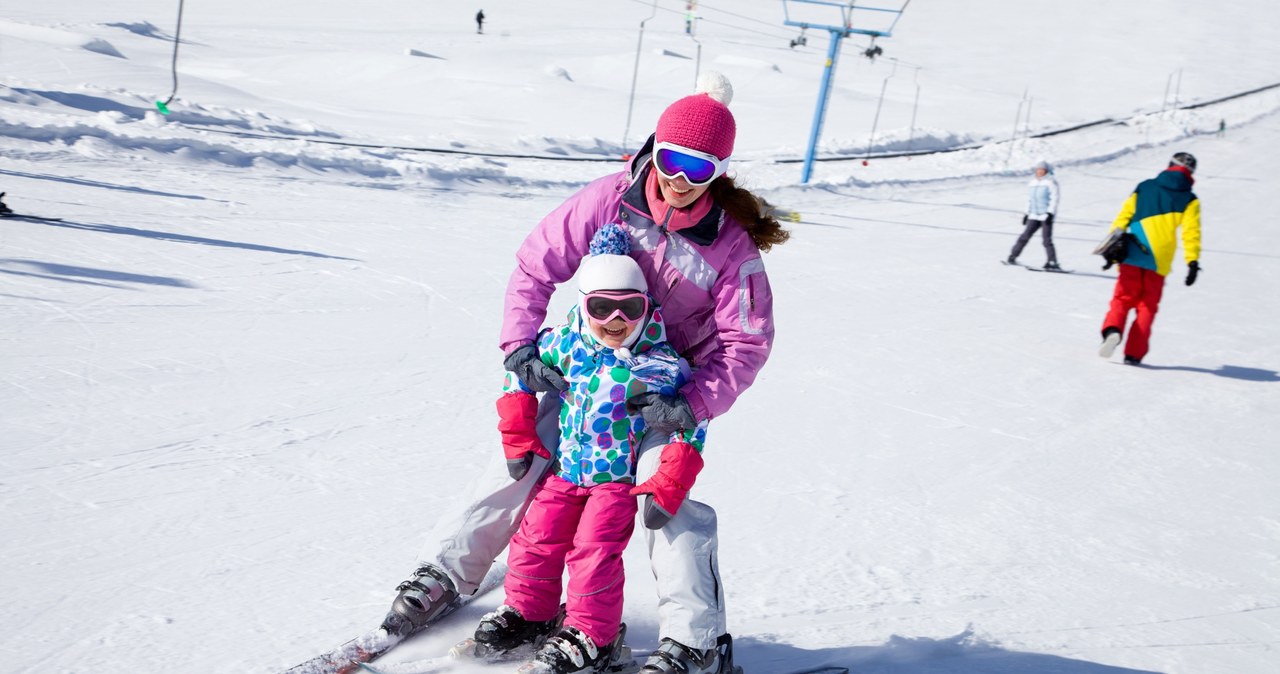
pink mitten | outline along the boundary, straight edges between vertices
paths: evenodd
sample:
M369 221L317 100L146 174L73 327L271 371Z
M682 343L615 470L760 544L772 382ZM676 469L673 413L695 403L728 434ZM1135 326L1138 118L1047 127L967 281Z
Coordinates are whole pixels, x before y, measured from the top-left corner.
M674 442L663 447L658 468L654 475L630 491L631 495L648 494L643 513L644 525L650 529L659 529L672 519L687 496L704 464L702 457L690 443Z
M499 418L498 428L500 432L509 473L513 479L518 480L525 475L532 461L530 453L549 459L551 455L541 442L536 431L537 398L531 393L513 392L501 396L497 402Z

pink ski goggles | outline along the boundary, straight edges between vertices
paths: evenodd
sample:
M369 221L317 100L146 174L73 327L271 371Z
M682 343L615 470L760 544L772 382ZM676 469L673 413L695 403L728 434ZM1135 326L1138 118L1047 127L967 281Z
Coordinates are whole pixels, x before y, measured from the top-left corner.
M728 159L720 159L714 155L690 149L669 142L660 142L655 145L653 161L656 170L666 179L673 180L682 175L691 186L699 187L709 184L727 171Z
M649 309L649 301L647 295L641 292L627 291L594 291L585 295L583 304L588 315L594 320L600 323L607 323L615 317L621 317L623 321L629 325L636 323L645 317Z

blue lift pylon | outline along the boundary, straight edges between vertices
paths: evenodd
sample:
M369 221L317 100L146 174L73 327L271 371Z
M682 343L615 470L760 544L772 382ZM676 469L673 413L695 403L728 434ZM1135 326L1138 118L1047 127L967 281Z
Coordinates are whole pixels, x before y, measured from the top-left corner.
M783 0L785 25L799 27L803 29L827 30L831 35L814 118L802 172L802 183L808 183L812 175L814 156L823 123L835 68L840 52L841 43L844 38L853 34L869 35L872 39L891 36L894 27L910 0L906 0L901 7L896 9L859 6L852 0L845 2L837 2L830 0ZM854 27L855 12L874 12L882 20L880 28ZM837 11L842 20L840 24L836 25L807 20L808 16L820 17L833 17Z

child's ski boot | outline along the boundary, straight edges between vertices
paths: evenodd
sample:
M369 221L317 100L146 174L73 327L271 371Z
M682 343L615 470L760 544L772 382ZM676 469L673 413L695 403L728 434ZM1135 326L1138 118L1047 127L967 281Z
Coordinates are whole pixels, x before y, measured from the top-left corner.
M630 649L623 645L626 628L624 623L612 642L600 648L588 635L571 626L561 628L555 635L545 641L532 660L519 668L516 674L572 674L605 672L617 663L630 661L631 654Z
M498 609L483 616L474 634L474 657L497 659L523 646L539 647L560 624L563 614L546 621L532 621L525 619L521 613L513 607L503 604Z

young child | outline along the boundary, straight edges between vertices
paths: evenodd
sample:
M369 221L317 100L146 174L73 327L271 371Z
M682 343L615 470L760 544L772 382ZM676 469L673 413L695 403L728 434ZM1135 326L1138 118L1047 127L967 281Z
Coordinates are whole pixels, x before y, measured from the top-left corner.
M569 388L561 393L560 440L550 470L538 486L509 549L505 604L483 618L475 634L478 655L503 654L527 643L539 647L527 671L555 674L595 670L609 663L620 641L624 577L622 555L634 529L638 494L649 493L645 526L652 527L679 508L700 469L707 422L644 443L644 417L627 409L626 400L647 391L672 396L690 377L689 366L666 341L660 310L652 303L641 268L629 257L630 237L622 228L610 224L597 232L579 271L580 302L569 311L567 323L539 334L539 358L564 378ZM551 459L535 433L536 398L514 374L507 373L498 407L504 449L513 477L524 475L532 452ZM661 464L655 476L641 485L635 486L635 462L643 441L645 447L663 444ZM567 565L569 574L562 625L559 619L563 572Z

